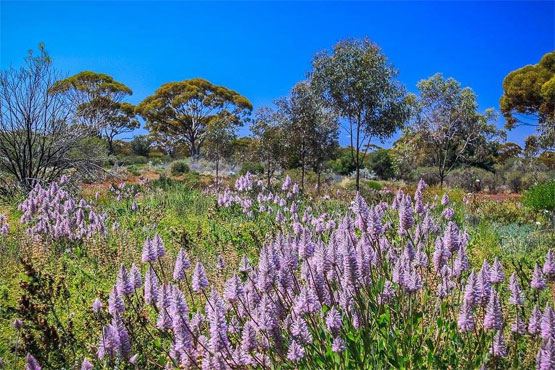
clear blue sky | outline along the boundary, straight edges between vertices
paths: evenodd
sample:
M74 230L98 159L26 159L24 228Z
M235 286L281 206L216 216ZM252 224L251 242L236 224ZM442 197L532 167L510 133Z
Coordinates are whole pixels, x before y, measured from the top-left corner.
M20 65L28 49L35 48L39 42L44 42L57 67L69 75L85 70L108 73L134 90L131 102L136 103L155 91L162 83L200 77L236 90L250 99L256 107L271 103L275 98L286 95L294 83L304 78L314 52L332 47L341 38L368 37L379 44L400 72L399 77L409 91L415 91L417 81L439 72L457 79L465 86L471 86L479 96L480 109L491 107L498 109L504 75L523 65L537 63L543 54L555 49L555 2L354 2L350 3L318 2L262 2L156 2L9 2L1 1L0 66ZM531 130L527 128L509 132L509 140L521 143Z

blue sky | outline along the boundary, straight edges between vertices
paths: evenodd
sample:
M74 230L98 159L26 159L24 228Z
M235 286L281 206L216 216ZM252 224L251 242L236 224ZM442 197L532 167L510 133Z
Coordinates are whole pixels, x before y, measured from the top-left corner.
M1 1L0 65L3 69L10 65L19 65L28 50L44 42L57 67L69 75L85 70L107 73L130 87L134 92L130 102L138 103L165 82L201 77L236 90L250 99L256 108L287 94L294 83L304 78L314 52L332 47L341 38L368 37L379 44L390 60L400 70L399 79L414 93L417 81L439 72L457 79L465 86L471 86L478 95L481 110L491 106L498 109L504 75L524 65L537 63L543 54L555 49L555 2L341 2L148 2L11 2ZM508 139L522 144L525 137L533 131L528 127L509 132ZM342 133L342 144L347 141ZM503 126L501 118L497 125Z

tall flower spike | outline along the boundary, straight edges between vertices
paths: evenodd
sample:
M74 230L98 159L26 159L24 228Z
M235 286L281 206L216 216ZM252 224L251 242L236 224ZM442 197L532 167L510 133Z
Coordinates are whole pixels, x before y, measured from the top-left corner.
M111 315L114 316L118 313L123 312L125 309L124 303L119 293L118 292L117 286L114 286L110 294L109 293L108 306L108 310Z
M466 302L464 302L461 309L457 323L460 331L462 332L466 332L474 330L475 324L474 318L471 306Z
M177 281L183 280L185 278L186 270L190 268L190 262L187 253L185 249L181 248L178 253L176 259L175 265L173 273L173 279Z
M157 302L159 293L159 286L158 279L154 271L150 265L145 275L144 294L145 303L150 304L154 304Z
M93 365L89 362L87 358L84 358L82 363L81 366L81 370L93 370Z
M543 267L543 273L548 276L551 277L555 277L555 252L551 248L547 253Z
M550 370L555 369L555 340L551 338L541 346L536 359L536 369L543 370Z
M36 359L29 353L26 355L25 366L25 370L41 370L41 367Z
M294 340L292 340L287 354L287 358L293 362L297 362L303 358L304 358L305 354L305 350Z
M148 237L147 237L143 245L142 254L142 261L143 263L152 262L156 261L157 257L157 251L154 245L152 240Z
M546 288L546 282L544 278L543 274L538 263L537 262L534 270L532 279L531 284L532 288L536 289L537 290L542 290Z
M154 246L156 250L156 256L157 258L161 258L165 256L166 252L163 241L159 235L157 233L152 241Z
M477 276L474 269L473 269L470 274L467 281L465 288L464 299L466 304L471 308L479 304L480 298L481 300L481 295L478 289Z
M484 319L484 328L488 330L502 330L503 322L501 307L498 295L496 291L492 289L490 296L488 304L486 309L486 313Z
M509 303L514 304L512 305L522 306L524 303L524 296L522 292L516 276L516 273L513 272L509 279L509 289L511 292L511 296L509 299Z
M121 264L120 269L117 275L117 288L119 295L124 296L133 294L134 290L134 285L130 278L129 273L124 264Z
M454 262L454 274L456 277L460 277L463 271L467 271L470 267L470 266L466 252L466 248L462 245L461 245L458 250L456 258Z
M522 335L526 334L526 325L521 316L517 314L514 321L511 326L511 331Z
M506 358L507 354L507 350L504 337L502 332L500 329L494 337L492 347L490 351L494 357Z
M111 325L106 325L103 329L98 347L98 357L101 361L105 356L110 357L119 357L121 354L121 347L119 335L117 328Z
M539 310L537 306L534 306L529 321L528 327L528 331L530 335L534 336L540 333L541 330L540 327L541 322L542 318L542 314L540 310Z
M197 263L194 270L192 280L192 287L193 291L198 292L199 292L207 288L209 285L208 281L204 267L200 261L197 261Z
M130 271L131 279L134 289L139 289L142 285L142 280L141 273L138 267L133 263L131 268Z
M496 257L492 266L491 272L490 275L490 279L491 283L496 284L502 283L505 278L503 268L497 257Z
M541 319L541 325L540 323L541 332L541 336L544 341L546 341L551 338L555 340L555 313L551 307L547 304Z

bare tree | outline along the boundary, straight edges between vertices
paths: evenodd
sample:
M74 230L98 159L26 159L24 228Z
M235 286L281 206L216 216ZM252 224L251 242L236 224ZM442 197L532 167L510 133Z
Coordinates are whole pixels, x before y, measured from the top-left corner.
M11 175L17 184L28 191L38 181L53 181L64 173L72 173L87 177L100 169L101 164L94 150L81 150L79 145L90 138L90 128L84 125L75 124L73 120L75 110L64 95L51 94L50 89L61 76L52 66L51 60L43 45L39 45L40 53L37 57L30 51L21 69L12 67L0 73L0 171Z

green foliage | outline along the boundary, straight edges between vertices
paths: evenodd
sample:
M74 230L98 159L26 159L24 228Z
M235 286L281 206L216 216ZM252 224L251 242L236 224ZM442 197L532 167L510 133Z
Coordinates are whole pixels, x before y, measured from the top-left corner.
M348 175L355 171L356 167L353 162L351 157L350 148L340 148L337 152L337 158L333 160L329 161L329 166L334 173L344 175Z
M134 154L141 156L148 157L151 147L151 142L148 136L144 135L137 135L139 136L135 136L131 142L131 148Z
M471 167L463 167L451 171L446 178L446 184L452 187L458 187L470 192L476 192L484 190L495 190L495 179L494 174L481 168Z
M247 174L245 173L249 172L252 174L260 174L264 173L264 167L261 163L252 161L247 161L249 162L244 162L241 167L239 174L242 175Z
M355 165L357 176L356 180L357 188L359 187L359 171L363 166L364 155L367 149L366 145L373 136L382 139L388 138L408 120L410 113L405 89L397 79L397 71L388 60L378 45L367 39L354 40L349 39L338 42L333 48L333 52L323 51L315 55L312 63L313 69L311 80L317 92L319 91L327 105L335 111L341 117L349 121L350 127L351 142L354 148L352 161Z
M506 127L511 129L516 126L530 123L525 117L536 116L538 121L539 145L546 149L553 149L555 145L555 52L549 52L542 57L538 64L526 66L511 72L506 76L503 82L503 95L500 100L501 111L506 120Z
M488 123L496 118L492 108L486 110L484 114L479 113L476 94L470 87L462 88L460 83L451 77L446 79L439 73L427 79L418 82L419 95L414 102L414 120L408 133L408 146L415 152L424 152L422 156L427 162L429 166L435 167L441 184L443 183L447 174L454 168L466 162L477 164L489 160L487 151L483 152L489 146L493 149L497 145L489 145L489 140L501 135L494 124Z
M555 179L547 182L533 187L524 193L523 202L527 205L537 210L544 210L555 211Z
M172 162L170 166L170 173L175 176L178 176L189 172L189 167L186 161L184 160L179 160Z
M368 155L367 167L375 173L380 179L385 180L390 179L394 177L394 166L393 161L390 155L388 150L384 149L380 149Z
M236 127L241 123L241 119L250 113L252 106L249 100L238 93L225 87L215 85L206 80L199 78L164 84L152 95L143 100L137 107L137 111L147 122L147 127L154 133L160 132L187 142L192 156L199 156L200 148L209 127L216 122L222 122L231 127Z

